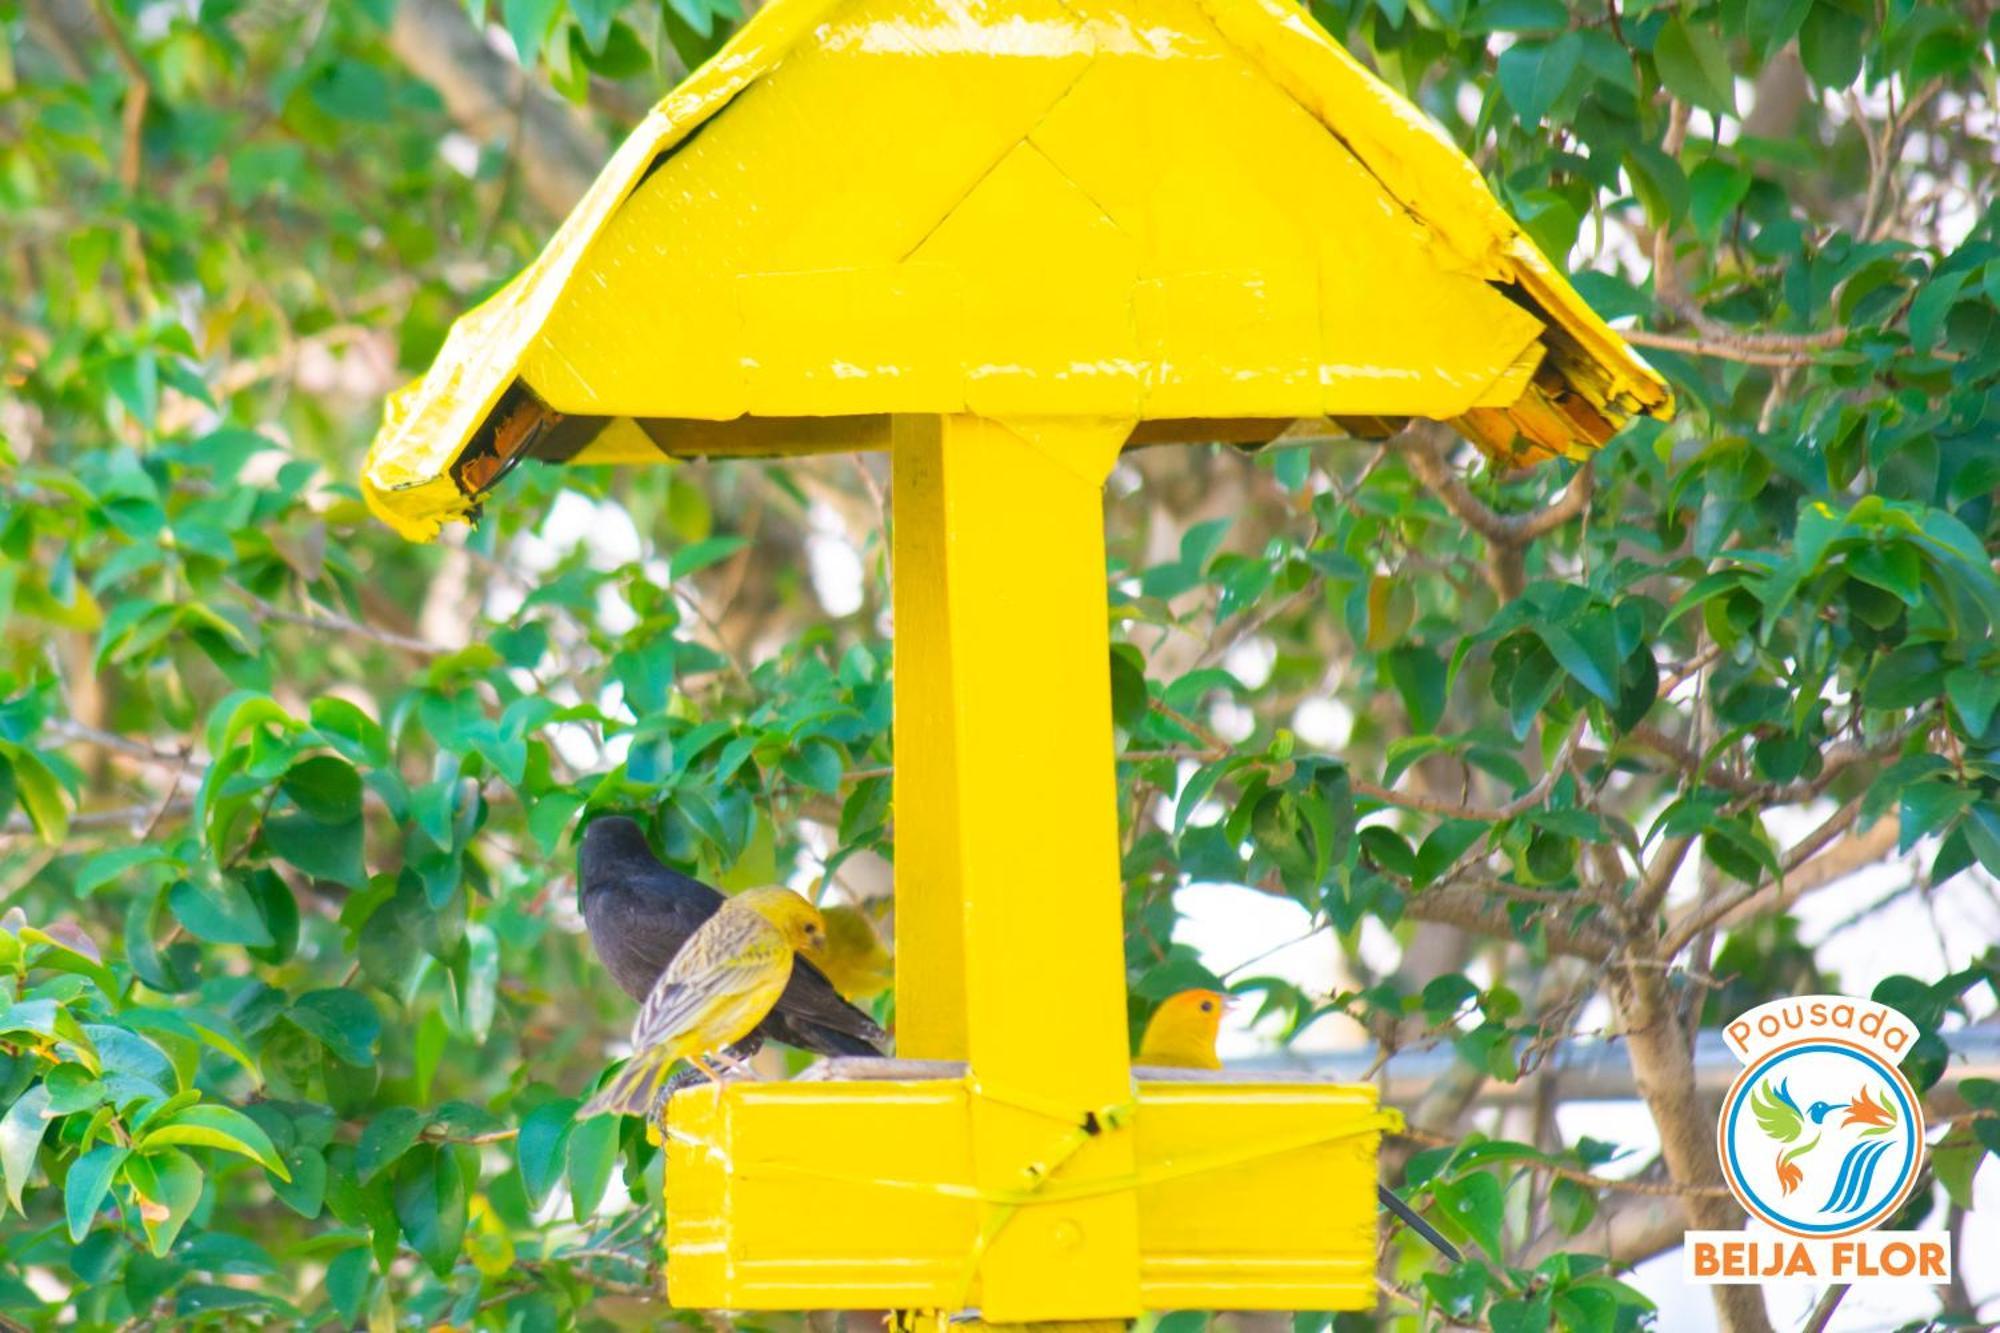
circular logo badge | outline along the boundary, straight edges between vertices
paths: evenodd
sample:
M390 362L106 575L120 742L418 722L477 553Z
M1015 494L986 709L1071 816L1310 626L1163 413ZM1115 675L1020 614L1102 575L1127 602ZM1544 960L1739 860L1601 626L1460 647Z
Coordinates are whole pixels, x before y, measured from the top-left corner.
M1808 1239L1851 1235L1888 1221L1914 1186L1921 1161L1924 1129L1920 1104L1902 1073L1872 1052L1837 1038L1818 1037L1779 1047L1752 1061L1728 1091L1719 1122L1719 1154L1730 1189L1746 1211L1782 1231Z

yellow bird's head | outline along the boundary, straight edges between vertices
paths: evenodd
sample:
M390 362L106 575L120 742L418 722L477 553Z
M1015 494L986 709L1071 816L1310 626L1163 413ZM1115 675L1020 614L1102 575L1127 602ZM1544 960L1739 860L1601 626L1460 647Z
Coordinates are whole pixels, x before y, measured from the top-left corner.
M857 1003L875 997L889 988L893 981L892 958L869 916L859 907L837 904L821 908L827 932L827 953L817 963L844 998Z
M746 890L736 895L733 901L756 912L777 929L795 951L816 956L826 948L826 925L818 909L804 897L790 889L782 887L765 887Z
M1196 989L1179 992L1164 1000L1149 1020L1142 1039L1136 1064L1177 1068L1221 1069L1216 1049L1217 1033L1229 997L1217 991Z

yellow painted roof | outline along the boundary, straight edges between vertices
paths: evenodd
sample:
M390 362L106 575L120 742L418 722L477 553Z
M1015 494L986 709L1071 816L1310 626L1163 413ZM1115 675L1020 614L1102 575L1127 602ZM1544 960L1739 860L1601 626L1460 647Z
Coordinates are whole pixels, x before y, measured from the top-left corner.
M538 258L495 296L456 322L429 373L391 397L363 474L376 513L420 540L474 509L478 496L516 456L635 462L697 452L802 452L869 442L888 413L969 413L1011 419L1064 416L1147 422L1444 419L1507 462L1588 451L1635 413L1668 411L1666 386L1584 303L1494 200L1474 168L1430 122L1366 71L1290 0L771 0L727 46L647 114Z

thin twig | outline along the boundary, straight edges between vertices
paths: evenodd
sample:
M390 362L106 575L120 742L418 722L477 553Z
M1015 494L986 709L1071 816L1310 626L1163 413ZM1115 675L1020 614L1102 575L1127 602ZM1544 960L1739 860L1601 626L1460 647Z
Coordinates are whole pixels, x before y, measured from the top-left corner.
M1858 816L1862 798L1856 796L1786 852L1780 860L1781 873L1777 877L1742 887L1732 893L1700 904L1672 926L1661 947L1660 957L1672 958L1703 930L1723 922L1775 888L1782 891L1784 876L1794 872L1818 855L1852 826ZM1887 822L1893 835L1893 822Z
M1730 1193L1726 1187L1681 1186L1668 1182L1602 1176L1582 1169L1551 1161L1521 1158L1510 1161L1509 1165L1517 1165L1574 1182L1593 1189L1657 1197L1725 1196ZM1426 1146L1455 1148L1461 1145L1459 1139L1417 1128L1408 1128L1394 1135Z
M1740 345L1733 341L1712 337L1692 337L1635 329L1619 330L1621 338L1635 346L1657 348L1710 359L1726 360L1743 364L1779 368L1799 368L1816 364L1822 359L1809 350L1772 350ZM1836 330L1844 340L1846 330Z
M1802 1333L1823 1333L1849 1289L1847 1284L1836 1284L1828 1287L1814 1307L1802 1329Z
M300 612L275 606L245 591L242 595L251 614L257 620L287 623L365 639L420 657L435 657L447 655L455 650L445 645L364 623L334 612L318 610Z

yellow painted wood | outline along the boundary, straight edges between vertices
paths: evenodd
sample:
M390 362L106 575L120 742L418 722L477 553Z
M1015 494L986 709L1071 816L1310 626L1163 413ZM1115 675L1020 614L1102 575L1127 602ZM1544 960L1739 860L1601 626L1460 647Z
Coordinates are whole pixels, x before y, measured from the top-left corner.
M955 416L897 422L894 451L897 727L898 939L898 1050L910 1058L967 1058L981 1095L971 1105L974 1182L991 1191L1021 1190L1024 1166L1045 1166L1055 1182L1129 1175L1132 1143L1109 1112L1129 1099L1102 517L1102 483L1131 422L1001 422ZM1138 1312L1136 1199L1125 1191L1062 1205L987 1209L994 1236L980 1259L980 1303L990 1319L1121 1316ZM1079 1118L1103 1110L1105 1132L1076 1143ZM1021 725L1022 707L1033 708L1037 726Z
M1428 417L1452 422L1496 457L1511 461L1593 449L1634 413L1669 411L1665 385L1581 301L1492 198L1473 166L1420 115L1378 82L1288 0L771 0L726 48L645 118L541 256L501 292L457 323L426 378L393 398L364 470L364 492L383 518L418 539L469 511L453 466L490 445L503 396L521 387L564 416L666 422L907 414L1161 419ZM643 457L613 440L578 458Z
M967 1052L963 860L958 815L962 801L953 791L961 778L952 681L942 419L904 416L893 421L891 466L894 734L893 812L897 815L894 1007L899 1055L912 1059L964 1060Z
M671 1103L668 1138L667 1288L674 1304L689 1308L977 1310L988 1323L1035 1323L1081 1309L1055 1266L1041 1305L1000 1307L993 1269L967 1288L966 1255L975 1249L982 1221L969 1080L736 1083L683 1091ZM1140 1221L1137 1303L1149 1309L1364 1309L1374 1304L1374 1183L1380 1134L1397 1120L1378 1109L1374 1088L1311 1083L1145 1082L1137 1086L1131 1175ZM1047 1206L1058 1216L1090 1201L1072 1200Z
M1076 1116L1124 1105L1130 1098L1103 533L1102 485L1131 422L1004 424L954 416L941 423L946 598L959 799L956 815L963 887L967 1048L972 1080L987 1094L973 1101L974 1180L991 1191L1023 1188L1023 1163L1050 1168L1055 1183L1129 1174L1133 1160L1129 1132L1111 1127L1077 1145ZM998 1229L982 1263L981 1308L990 1320L1114 1317L1138 1313L1136 1198L1122 1193L1060 1205L988 1210L984 1225ZM927 819L928 800L897 817ZM1037 720L1033 728L1021 724L1024 706Z

